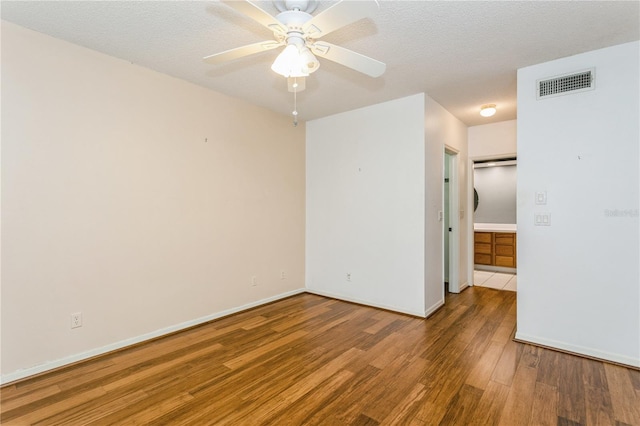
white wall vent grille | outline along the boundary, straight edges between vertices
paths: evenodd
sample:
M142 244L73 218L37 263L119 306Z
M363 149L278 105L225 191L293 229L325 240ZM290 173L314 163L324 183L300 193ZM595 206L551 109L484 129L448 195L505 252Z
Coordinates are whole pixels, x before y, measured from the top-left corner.
M587 91L595 89L595 69L591 69L575 73L567 74L551 78L537 80L537 99L545 99L545 98Z

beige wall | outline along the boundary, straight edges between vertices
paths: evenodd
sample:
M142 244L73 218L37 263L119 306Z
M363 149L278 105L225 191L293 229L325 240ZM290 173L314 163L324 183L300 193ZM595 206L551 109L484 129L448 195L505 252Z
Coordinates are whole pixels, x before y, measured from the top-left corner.
M290 118L129 63L2 22L2 379L7 381L264 301L304 289L304 207L305 201L304 126L293 128ZM70 313L82 311L84 326L70 330ZM257 286L250 285L255 274Z

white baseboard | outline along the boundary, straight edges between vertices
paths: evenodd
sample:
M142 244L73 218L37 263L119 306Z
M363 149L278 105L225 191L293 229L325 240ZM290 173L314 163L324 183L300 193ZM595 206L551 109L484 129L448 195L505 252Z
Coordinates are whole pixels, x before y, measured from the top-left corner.
M602 360L608 361L633 367L640 368L640 359L602 351L590 348L574 345L564 342L557 341L529 335L522 333L516 332L515 339L521 342L534 344L572 353Z
M499 272L517 274L517 268L504 267L487 265L480 265L476 264L475 266L474 264L474 270L484 271L491 272Z
M84 352L65 357L54 361L50 361L36 366L23 369L0 376L0 385L23 379L38 374L54 369L101 355L136 344L195 326L226 316L259 306L288 297L305 292L307 289L301 288L232 308L218 312L199 318L181 323L148 333Z
M451 291L451 287L449 284L449 292L451 293L458 294L460 293L469 286L469 282L467 281L465 281L465 282L459 285L459 288L457 292L453 291Z
M433 314L434 313L445 304L444 299L442 299L427 309L426 309L424 317L426 318Z
M374 303L370 301L361 299L348 297L341 295L331 293L307 288L305 292L309 293L340 300L359 304L378 308L401 313L419 317L424 318L425 316L423 312L407 310L405 309L389 305Z

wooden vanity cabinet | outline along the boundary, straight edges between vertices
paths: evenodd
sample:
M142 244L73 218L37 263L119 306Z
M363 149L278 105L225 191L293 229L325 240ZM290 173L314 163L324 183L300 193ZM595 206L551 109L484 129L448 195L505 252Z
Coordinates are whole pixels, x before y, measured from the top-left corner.
M516 267L516 233L494 233L494 266L498 266L514 268Z
M474 251L474 263L484 265L492 265L493 261L493 233L489 232L475 232Z
M474 264L516 268L517 264L516 259L516 234L504 232L475 232L474 251Z

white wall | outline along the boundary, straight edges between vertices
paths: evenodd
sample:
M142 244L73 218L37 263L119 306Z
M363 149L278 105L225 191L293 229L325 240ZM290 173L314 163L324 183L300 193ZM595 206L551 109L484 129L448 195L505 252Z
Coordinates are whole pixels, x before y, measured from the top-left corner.
M430 314L444 303L443 282L443 222L438 219L438 212L443 210L444 154L445 144L459 152L459 188L462 210L466 210L467 151L465 126L428 96L420 94L312 121L307 124L307 207L306 262L307 288L313 292L422 316ZM463 240L460 246L460 279L464 288L468 280L466 249L468 227L465 216L459 223ZM346 273L351 273L351 281L347 281Z
M417 315L424 315L424 101L425 97L421 94L307 122L306 170L307 174L306 269L307 287L310 291ZM346 273L351 273L351 281L347 281Z
M518 326L516 338L639 367L640 357L639 191L640 96L639 41L570 57L521 69L518 73ZM588 69L595 66L596 90L540 100L535 99L535 80ZM535 212L550 212L551 227L534 226ZM534 205L535 191L547 191L547 206Z
M425 207L425 278L426 284L425 303L428 314L444 303L443 278L443 241L444 223L438 217L438 212L443 210L444 154L445 146L457 153L459 210L463 213L458 214L459 222L450 224L459 229L459 252L458 287L462 290L471 282L467 250L470 218L467 199L468 162L467 127L440 105L428 96L425 96L425 186L426 190Z
M510 120L508 121L499 122L483 125L473 126L468 128L468 143L469 157L474 160L505 158L508 157L515 157L517 149L517 120Z
M492 167L479 167L474 169L474 186L478 193L479 203L474 215L474 223L515 224L517 215L517 166L513 164L511 165L499 165Z
M300 291L304 288L304 125L294 129L288 118L168 76L3 22L2 38L2 381L12 380L245 307ZM70 313L83 312L83 327L70 330ZM251 286L251 276L256 275L258 286ZM280 279L280 270L286 271L286 280Z

